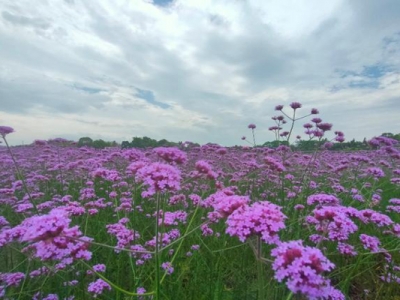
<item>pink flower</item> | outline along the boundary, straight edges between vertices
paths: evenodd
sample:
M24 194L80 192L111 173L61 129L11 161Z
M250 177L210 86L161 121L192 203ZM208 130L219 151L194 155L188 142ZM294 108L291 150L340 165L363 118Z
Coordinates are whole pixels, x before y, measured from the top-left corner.
M0 134L4 139L5 137L5 136L9 134L14 132L14 129L8 126L0 126Z
M360 237L360 239L365 249L369 250L372 252L378 252L381 250L379 246L380 246L380 242L378 238L376 237L370 236L365 234L361 234Z
M262 240L269 244L279 243L278 232L285 227L284 221L287 217L281 212L281 207L266 201L261 202L257 202L250 206L244 205L234 211L228 218L226 222L227 226L226 233L232 236L236 236L243 242L252 235L257 235L261 236Z
M295 110L302 107L302 106L303 105L298 102L292 102L290 105L291 108Z
M91 282L88 287L88 292L93 293L95 297L103 293L105 289L111 290L111 286L108 283L101 279L99 279L94 282Z
M275 258L272 267L275 272L275 278L280 282L286 280L287 287L294 293L302 293L310 299L320 298L327 299L333 294L337 295L335 299L345 299L342 293L331 286L330 281L321 274L326 271L330 271L336 266L326 258L319 249L302 245L302 241L281 242L276 249L271 250L271 256Z
M171 147L158 147L153 150L158 156L166 161L166 162L171 163L182 164L186 162L187 161L187 157L186 153L182 151L177 148Z
M158 192L174 191L178 191L180 188L181 174L180 170L173 166L161 163L153 163L139 169L136 174L135 179L140 182L144 182L142 183L149 188L146 191L142 192L142 196L146 198L153 195Z
M174 272L174 268L172 266L171 262L165 262L161 264L161 267L165 270L168 275L172 274Z

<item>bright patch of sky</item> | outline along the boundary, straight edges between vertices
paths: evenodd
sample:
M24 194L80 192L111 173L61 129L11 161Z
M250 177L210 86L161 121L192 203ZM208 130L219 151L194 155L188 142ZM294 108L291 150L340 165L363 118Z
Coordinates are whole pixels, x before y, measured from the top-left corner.
M83 136L120 141L140 136L177 141L213 142L225 145L245 144L240 137L250 135L247 125L255 122L258 142L272 140L275 136L267 130L273 123L274 107L279 104L287 106L294 101L304 104L299 113L305 115L314 107L320 109L322 120L334 124L333 130L343 130L347 138L360 140L387 132L400 132L400 2L396 0L334 0L330 1L310 0L101 0L93 2L80 0L32 1L2 0L0 6L0 125L12 126L17 131L8 137L13 144L57 137L68 137L76 140ZM294 134L302 134L303 129L300 123Z

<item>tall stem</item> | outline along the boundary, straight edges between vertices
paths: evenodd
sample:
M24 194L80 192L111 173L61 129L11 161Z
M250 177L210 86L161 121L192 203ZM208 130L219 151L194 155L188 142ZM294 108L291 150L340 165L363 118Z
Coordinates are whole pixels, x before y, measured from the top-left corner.
M252 129L253 140L254 148L256 146L256 142L255 138L254 129Z
M7 148L15 167L18 177L21 181L23 185L24 189L27 194L30 201L36 213L38 213L38 211L37 207L33 201L33 199L26 184L25 180L23 177L18 164L14 156L8 143L6 138L3 135L3 139L5 143Z
M157 193L156 200L156 215L155 234L155 238L156 242L155 247L155 263L156 287L155 298L156 300L160 299L160 273L159 252L159 220L160 200L160 195L161 194Z

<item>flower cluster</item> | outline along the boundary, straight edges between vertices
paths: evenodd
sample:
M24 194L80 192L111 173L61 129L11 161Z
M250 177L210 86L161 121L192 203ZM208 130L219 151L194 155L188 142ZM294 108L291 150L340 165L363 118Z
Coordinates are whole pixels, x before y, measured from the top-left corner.
M171 147L158 147L153 150L157 155L158 156L166 161L166 162L171 163L182 164L186 162L187 161L187 157L186 153L182 151L177 148Z
M243 242L252 235L260 235L262 240L269 244L279 243L278 231L285 228L284 220L287 218L281 211L281 207L278 206L267 201L255 202L250 206L245 204L233 211L232 215L229 215L226 222L227 226L226 233L232 236L236 236Z
M307 217L306 220L307 223L315 225L317 231L327 235L331 240L336 241L345 241L349 239L349 235L357 231L358 229L357 225L350 219L347 208L342 206L322 206L324 207L317 208L313 210L312 215Z
M149 188L145 191L141 193L144 198L152 196L158 192L172 191L176 191L180 189L181 173L176 167L167 164L159 163L152 163L142 167L136 172L135 179L140 182L142 182Z
M21 224L13 228L5 230L0 233L0 245L7 244L15 240L30 243L24 249L24 251L33 251L34 256L43 260L60 260L66 264L70 264L76 259L82 259L89 260L91 257L91 252L87 250L91 239L84 237L77 226L69 227L71 220L65 210L59 209L53 209L49 214L37 216L33 216L24 220Z
M294 293L300 293L311 299L323 298L324 299L345 299L344 295L339 291L335 289L331 286L330 281L323 276L323 272L330 271L336 266L326 258L319 249L311 247L303 246L302 241L281 242L276 249L271 250L271 256L275 258L272 267L275 272L275 278L280 282L286 280L287 287Z

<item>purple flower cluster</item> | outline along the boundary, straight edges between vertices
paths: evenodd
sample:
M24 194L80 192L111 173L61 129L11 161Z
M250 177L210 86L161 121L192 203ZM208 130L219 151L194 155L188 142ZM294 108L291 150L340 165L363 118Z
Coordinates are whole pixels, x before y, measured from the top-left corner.
M167 164L159 163L152 163L142 167L136 172L135 179L148 187L146 191L142 192L142 196L145 198L152 196L157 192L176 191L180 189L181 174L180 170L173 166Z
M6 126L0 126L0 136L1 134L2 138L6 138L4 137L9 134L14 132L14 129L12 127Z
M82 259L89 260L91 257L91 252L87 250L89 243L91 239L84 237L77 226L69 228L71 220L65 210L59 209L53 209L49 214L37 216L33 216L24 220L21 224L13 228L5 230L0 233L0 245L7 244L15 240L22 242L29 242L28 246L24 248L24 251L33 251L34 256L43 260L60 260L66 264L72 263L74 259Z
M271 256L275 258L272 267L275 272L275 278L280 282L286 280L287 287L294 293L300 293L308 297L308 299L345 299L344 295L339 291L332 287L330 281L323 276L323 272L331 271L336 266L326 258L319 249L311 247L303 246L302 241L281 242L276 249L271 250Z
M153 150L157 155L158 156L163 159L168 163L182 164L186 162L187 161L187 157L186 153L174 147L158 147Z
M250 199L248 196L228 195L222 192L215 194L214 201L212 205L215 211L222 217L227 217L232 214L235 210L246 204L250 203Z
M107 230L108 233L114 235L117 239L117 247L120 248L125 248L130 245L130 241L131 242L141 237L140 236L136 231L127 228L126 225L129 221L129 219L127 218L122 218L119 222L114 224L110 224L106 226ZM121 250L115 249L115 252L119 252Z
M278 231L285 228L284 220L287 218L281 211L281 207L278 206L267 201L262 201L260 202L256 202L250 206L245 204L233 211L232 215L229 215L226 222L227 226L226 233L232 236L237 236L242 243L248 238L253 235L261 236L261 240L269 244L279 243Z
M313 204L332 206L339 205L339 201L340 202L338 198L332 195L325 194L321 193L322 194L316 194L312 195L307 198L307 204L310 205L315 205Z
M342 206L324 206L313 210L312 215L307 217L306 220L307 223L315 225L317 231L328 235L329 239L336 241L345 241L349 239L349 235L357 231L358 229L357 225L350 219L347 208Z
M104 290L111 290L111 286L108 283L101 279L97 279L96 281L90 283L88 287L88 292L89 292L95 295L93 296L96 297L104 292Z

